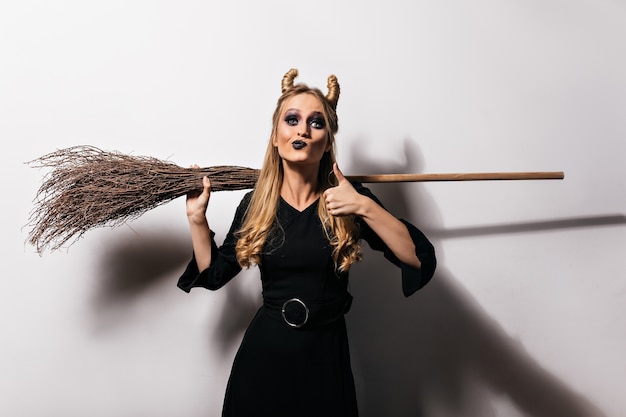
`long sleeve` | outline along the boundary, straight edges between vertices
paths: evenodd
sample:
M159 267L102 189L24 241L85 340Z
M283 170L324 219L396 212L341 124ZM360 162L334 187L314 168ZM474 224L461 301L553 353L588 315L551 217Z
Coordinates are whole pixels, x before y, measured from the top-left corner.
M415 246L416 255L421 263L421 268L415 268L400 261L375 232L363 221L359 222L361 237L374 250L383 252L385 258L401 269L402 279L402 289L405 296L408 297L426 285L433 277L437 265L434 247L425 235L415 226L409 222L403 219L399 219L407 228L410 236ZM382 204L370 190L359 183L354 183L355 189L361 194L367 196L383 207Z
M214 239L214 232L211 230L211 238L212 256L211 265L203 271L199 272L194 253L183 274L179 278L177 286L185 292L190 292L193 287L200 287L212 290L216 290L222 287L240 272L242 268L237 261L235 248L237 241L235 233L240 227L251 196L251 191L244 196L237 209L232 223L223 243L219 248Z

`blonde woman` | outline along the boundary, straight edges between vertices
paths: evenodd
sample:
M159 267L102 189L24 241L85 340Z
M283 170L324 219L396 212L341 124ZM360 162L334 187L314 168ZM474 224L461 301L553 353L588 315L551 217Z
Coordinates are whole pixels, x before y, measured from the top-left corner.
M203 178L203 192L187 195L186 208L193 248L193 256L177 285L188 293L194 286L217 290L226 284L244 268L259 266L263 292L263 303L248 328L233 363L223 406L223 416L357 416L358 412L344 316L350 308L352 297L348 291L348 278L350 266L361 259L360 242L364 240L375 250L383 252L386 258L401 268L403 292L408 296L424 286L432 277L436 264L433 246L415 226L390 214L367 188L344 177L335 160L335 135L338 129L336 109L340 90L336 76L329 76L327 94L303 84L293 84L298 72L293 68L282 79L282 92L274 112L272 132L256 187L245 195L237 209L230 229L221 247L216 244L206 216L211 190L209 178Z

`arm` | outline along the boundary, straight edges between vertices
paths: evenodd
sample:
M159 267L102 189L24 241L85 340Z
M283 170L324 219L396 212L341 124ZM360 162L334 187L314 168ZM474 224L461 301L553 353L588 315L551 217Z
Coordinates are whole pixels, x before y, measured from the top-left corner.
M384 243L402 263L417 269L421 268L421 261L416 254L416 248L407 228L403 223L372 199L357 192L352 185L343 175L335 163L333 170L339 181L338 186L326 190L324 194L329 211L331 215L338 216L354 214L362 218L372 230Z
M249 202L249 194L245 197L237 208L231 227L222 245L218 248L214 239L214 233L210 230L206 216L206 211L210 195L210 182L206 176L203 180L203 191L199 193L192 193L187 196L186 206L193 248L193 256L186 269L178 280L178 287L187 292L196 287L201 287L212 290L217 290L227 283L240 272L241 267L237 261L235 248L237 239L235 233L240 227L244 212Z
M403 223L378 204L368 197L359 194L359 199L363 201L360 204L361 209L357 214L366 222L373 232L377 234L386 245L402 263L417 269L421 269L421 261L416 254L416 248L407 228Z
M195 259L199 272L210 266L212 258L212 238L206 214L210 197L211 187L210 181L206 175L203 179L203 191L200 193L191 193L187 195L186 204L186 212L188 220Z

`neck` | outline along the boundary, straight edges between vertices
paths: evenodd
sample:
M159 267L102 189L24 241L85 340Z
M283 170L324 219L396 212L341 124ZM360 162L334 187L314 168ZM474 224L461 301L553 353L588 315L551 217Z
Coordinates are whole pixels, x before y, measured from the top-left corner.
M293 207L299 210L306 208L316 200L319 196L317 176L318 167L299 167L296 169L291 168L284 164L284 175L281 190L281 197Z

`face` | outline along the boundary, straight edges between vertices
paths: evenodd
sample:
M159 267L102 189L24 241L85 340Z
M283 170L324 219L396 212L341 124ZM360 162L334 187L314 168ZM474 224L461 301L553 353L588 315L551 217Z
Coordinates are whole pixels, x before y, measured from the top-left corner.
M299 94L288 99L283 106L278 123L276 135L273 140L273 144L277 149L283 161L301 164L318 164L324 153L330 150L331 146L328 133L328 129L323 115L323 106L316 97L310 94Z

